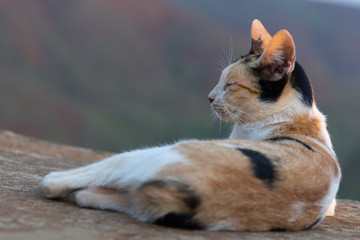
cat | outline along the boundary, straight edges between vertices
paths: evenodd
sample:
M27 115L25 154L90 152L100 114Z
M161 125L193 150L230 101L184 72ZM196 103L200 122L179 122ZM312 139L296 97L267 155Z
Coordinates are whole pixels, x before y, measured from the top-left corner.
M336 203L335 199L341 176L341 171L326 128L325 118L316 107L311 84L303 69L296 60L294 41L289 32L282 29L272 37L257 19L252 22L251 33L252 42L250 52L225 68L222 72L218 83L208 96L212 108L222 120L235 123L229 139L221 140L200 140L180 141L173 144L121 153L90 165L71 170L50 173L43 179L41 188L46 198L62 198L76 191L75 198L77 206L119 211L128 214L141 221L172 227L204 230L263 231L279 230L292 231L309 229L315 227L328 215L334 215Z

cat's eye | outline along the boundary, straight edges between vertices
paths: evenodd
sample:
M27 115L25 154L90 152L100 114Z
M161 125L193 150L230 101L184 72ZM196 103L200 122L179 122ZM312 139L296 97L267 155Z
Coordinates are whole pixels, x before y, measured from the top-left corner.
M224 88L225 89L226 89L236 84L234 83L229 82L228 84L227 82Z

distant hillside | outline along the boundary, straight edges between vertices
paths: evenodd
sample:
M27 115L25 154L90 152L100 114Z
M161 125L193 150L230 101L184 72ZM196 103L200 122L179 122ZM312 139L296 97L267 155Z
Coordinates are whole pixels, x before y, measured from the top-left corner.
M89 0L36 0L32 1L6 0L0 2L0 128L50 140L102 150L117 151L148 145L169 142L179 138L210 138L225 137L229 131L229 126L220 125L218 120L212 121L206 96L219 78L219 71L216 66L232 42L234 46L234 56L238 56L247 52L250 44L250 23L255 18L260 19L272 34L283 28L288 29L294 37L297 50L297 57L313 81L317 101L321 109L328 115L330 131L333 137L335 147L345 171L349 172L359 168L360 164L356 161L360 154L357 144L360 140L360 108L357 99L360 87L360 69L358 60L360 33L354 26L360 21L360 10L308 2L282 0L278 1L256 0L251 1L189 0L107 0L103 1ZM360 192L352 183L360 180L354 173L344 178L342 197L360 198Z
M212 137L210 122L207 118L209 107L206 103L208 92L219 76L214 67L215 47L227 45L229 34L198 19L195 15L181 13L166 4L147 1L130 1L43 1L29 2L9 1L1 4L1 12L3 18L2 27L0 67L1 71L1 108L5 117L0 120L1 127L21 132L29 135L109 150L117 150L155 142L163 142L182 137L196 137L197 133L205 137Z

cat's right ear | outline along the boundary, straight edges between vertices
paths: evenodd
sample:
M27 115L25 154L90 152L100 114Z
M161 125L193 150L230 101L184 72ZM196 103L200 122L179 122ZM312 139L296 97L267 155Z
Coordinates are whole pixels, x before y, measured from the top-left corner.
M262 53L268 46L272 39L271 35L268 33L262 24L259 20L255 19L254 21L253 19L251 30L251 38L252 38L250 54L255 54Z
M284 30L280 30L279 32L275 34L271 41L265 50L261 55L258 60L249 64L251 68L261 73L262 78L269 80L276 81L282 79L286 75L293 71L295 64L295 60L296 56L295 51L295 46L292 37L288 31Z

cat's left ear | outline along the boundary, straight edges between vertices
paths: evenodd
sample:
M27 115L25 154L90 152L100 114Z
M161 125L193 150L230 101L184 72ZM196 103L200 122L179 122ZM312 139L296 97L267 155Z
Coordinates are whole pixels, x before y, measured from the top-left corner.
M252 23L251 30L251 39L252 37L250 54L255 54L262 53L270 43L272 38L265 28L259 20L255 19Z
M282 30L277 33L274 36L265 50L256 62L252 63L252 68L257 69L261 72L262 76L269 80L276 81L282 79L286 75L293 71L294 68L296 55L295 54L295 46L292 37L289 32L285 30Z

